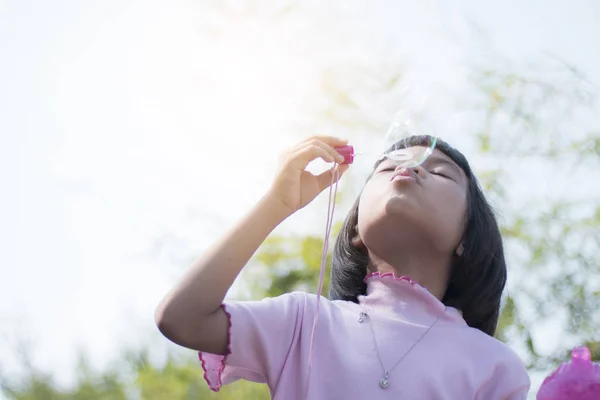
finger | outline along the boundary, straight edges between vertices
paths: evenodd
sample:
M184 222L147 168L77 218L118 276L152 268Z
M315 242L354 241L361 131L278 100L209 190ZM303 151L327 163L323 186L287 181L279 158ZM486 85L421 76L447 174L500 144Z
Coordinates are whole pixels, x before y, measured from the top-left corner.
M330 154L334 159L338 163L343 163L345 159L343 155L342 155L332 146L318 139L311 139L310 141L304 142L297 146L296 150L300 150L308 146L317 146L322 148Z
M343 165L336 165L332 168L316 176L316 177L320 190L323 191L334 183L337 182L348 169L349 165L345 164ZM332 178L332 174L334 175Z
M288 160L288 165L292 165L297 168L302 169L306 168L310 162L319 158L326 162L330 163L335 161L334 157L327 151L323 148L317 145L309 145L297 150L291 154Z
M320 135L315 135L307 139L308 142L316 140L326 144L333 147L338 146L342 146L347 144L349 140L341 138L332 136Z
M319 142L324 143L332 147L343 146L348 144L348 140L341 138L332 136L320 135L314 135L309 137L308 137L300 142L295 148L303 147L302 146L316 141Z

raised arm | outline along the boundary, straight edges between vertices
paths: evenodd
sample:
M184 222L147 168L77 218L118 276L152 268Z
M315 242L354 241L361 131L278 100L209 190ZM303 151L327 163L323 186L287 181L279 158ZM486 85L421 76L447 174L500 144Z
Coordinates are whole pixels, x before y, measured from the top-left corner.
M308 164L319 157L327 162L343 162L343 157L337 153L333 147L344 145L346 141L329 137L313 137L299 144L284 155L281 168L273 184L267 193L238 224L196 261L177 285L170 291L157 308L155 317L157 325L162 334L175 343L191 349L214 354L226 354L228 341L227 333L228 325L227 316L221 306L227 292L240 272L270 233L291 214L311 202L317 195L331 184L331 172L327 171L316 176L305 170ZM348 168L345 164L339 167L340 176Z

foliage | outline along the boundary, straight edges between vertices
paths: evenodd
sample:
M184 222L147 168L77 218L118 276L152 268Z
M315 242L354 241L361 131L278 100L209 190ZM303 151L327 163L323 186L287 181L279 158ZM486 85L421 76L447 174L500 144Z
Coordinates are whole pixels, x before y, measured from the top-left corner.
M97 372L88 368L86 362L80 363L78 379L70 389L60 386L48 375L30 368L19 382L2 382L2 391L10 400L123 400L128 399L151 400L162 400L166 399L179 400L214 399L266 399L269 392L266 386L241 381L224 387L217 393L209 390L203 378L199 363L193 359L171 356L161 367L151 364L145 350L128 351L119 362L117 367Z

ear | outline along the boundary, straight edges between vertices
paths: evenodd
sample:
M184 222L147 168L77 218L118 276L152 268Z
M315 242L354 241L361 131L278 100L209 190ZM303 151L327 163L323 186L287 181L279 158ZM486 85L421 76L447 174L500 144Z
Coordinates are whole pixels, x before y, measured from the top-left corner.
M365 246L361 238L360 237L358 230L358 225L355 225L354 230L354 235L351 240L352 245L358 249L363 249L366 247Z
M461 258L464 253L464 247L462 242L461 242L456 250L456 255Z

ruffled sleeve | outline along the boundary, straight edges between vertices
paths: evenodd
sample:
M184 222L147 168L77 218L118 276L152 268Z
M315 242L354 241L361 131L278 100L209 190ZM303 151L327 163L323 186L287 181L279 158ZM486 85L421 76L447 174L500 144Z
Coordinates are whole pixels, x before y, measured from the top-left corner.
M228 352L225 356L200 352L199 357L204 373L204 377L211 390L219 391L220 387L240 379L261 383L268 383L271 387L275 387L293 346L297 341L301 330L304 301L300 300L301 293L294 292L258 301L240 302L225 302L222 306L228 317L229 322L228 337Z

